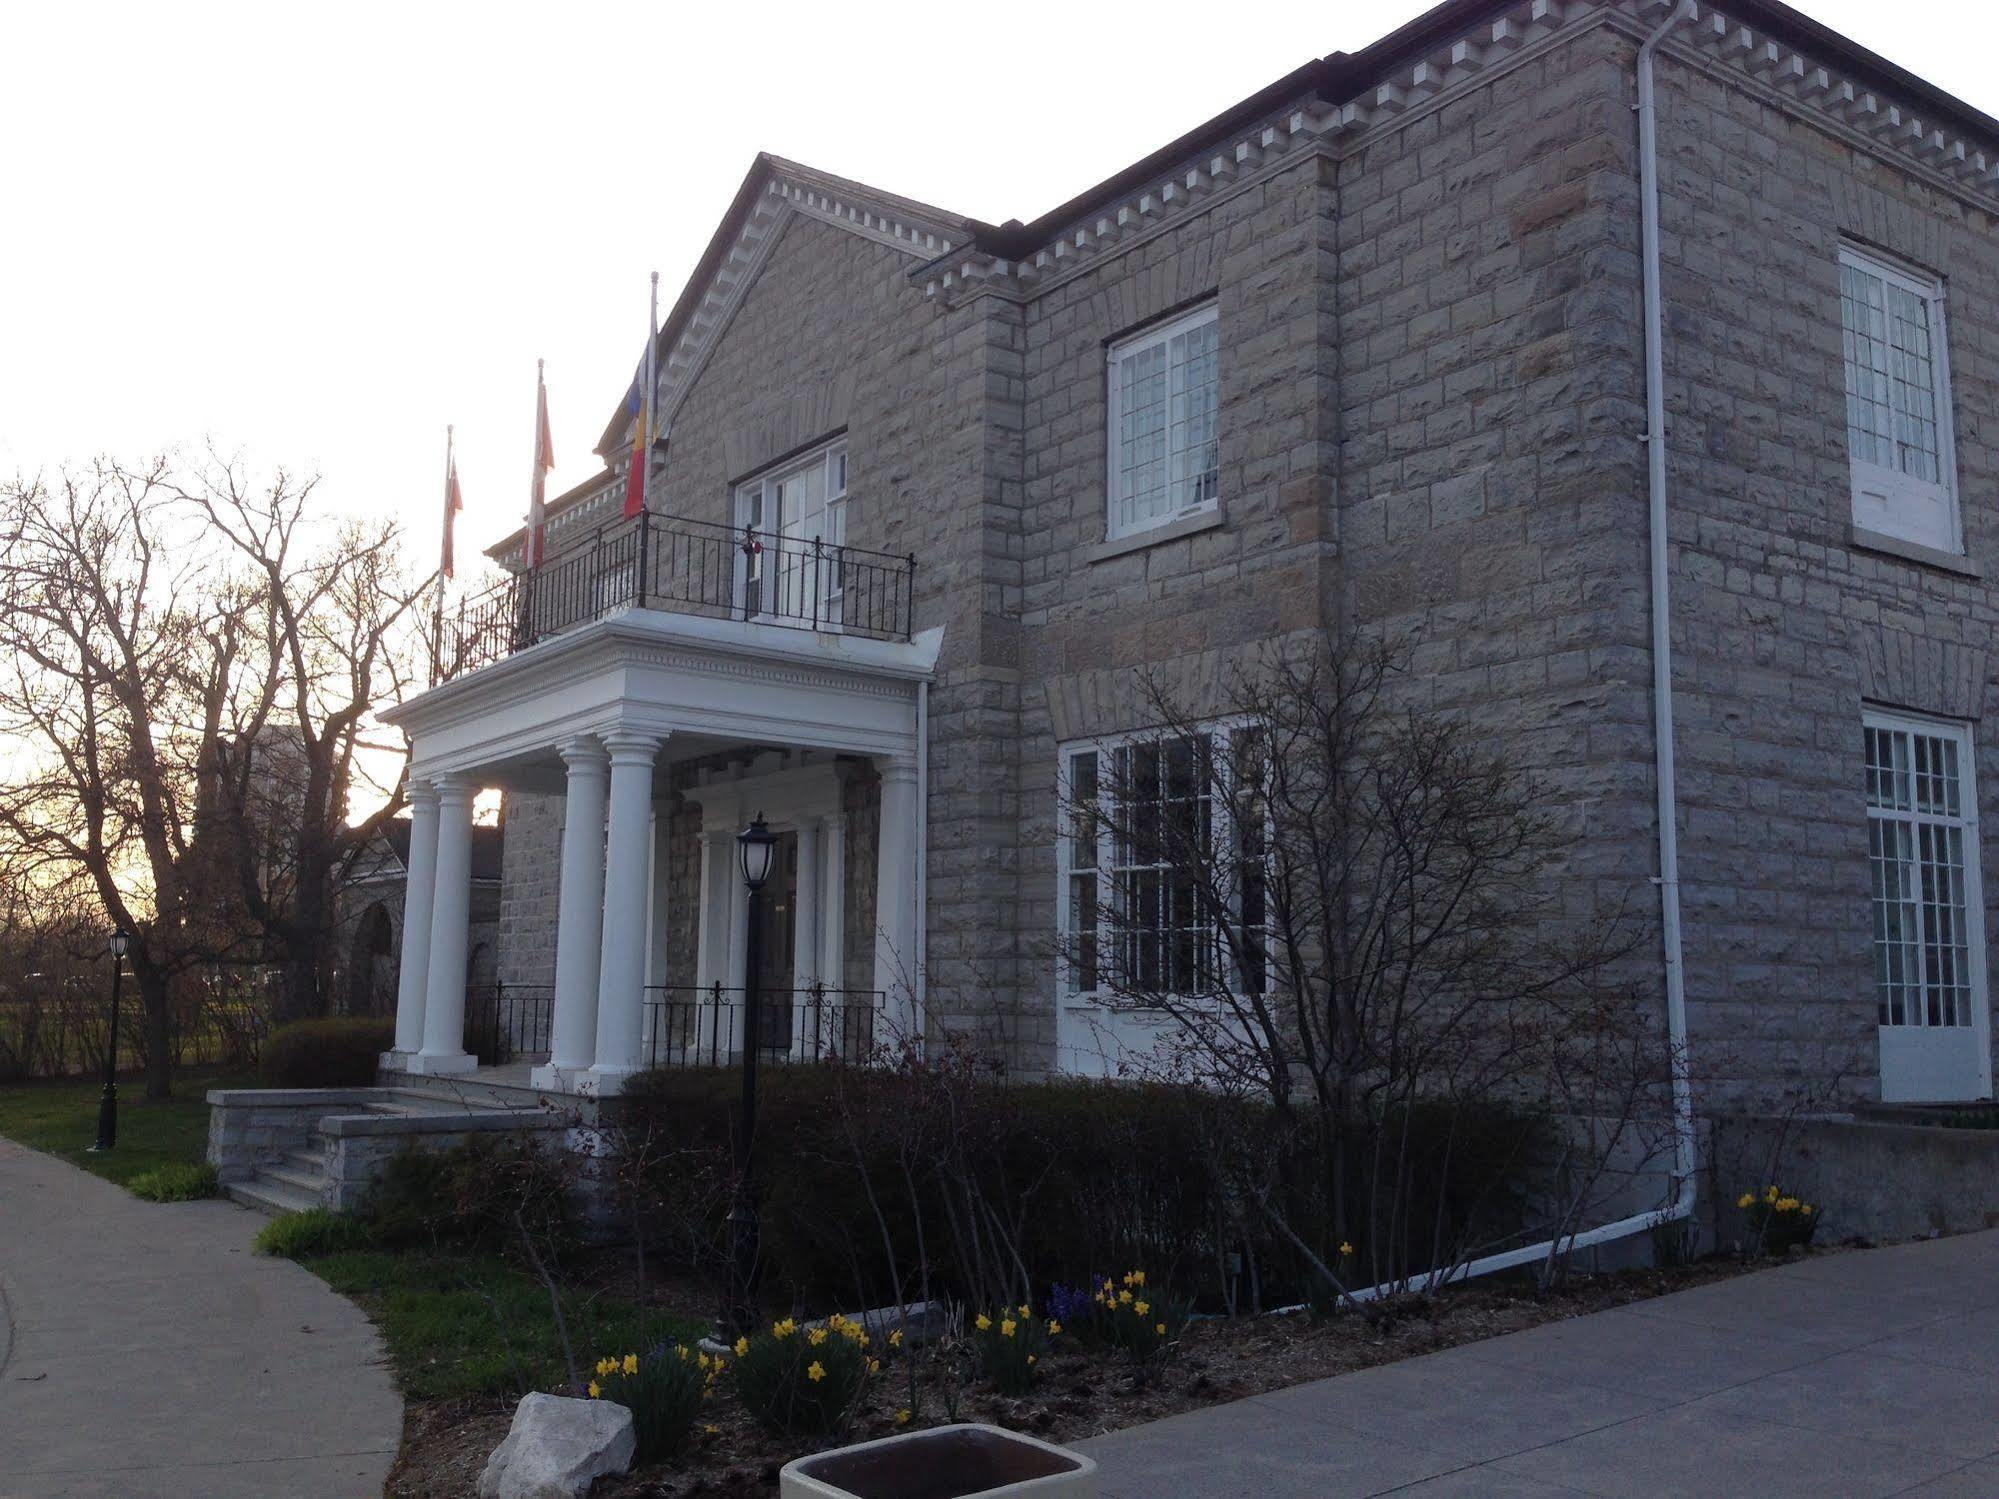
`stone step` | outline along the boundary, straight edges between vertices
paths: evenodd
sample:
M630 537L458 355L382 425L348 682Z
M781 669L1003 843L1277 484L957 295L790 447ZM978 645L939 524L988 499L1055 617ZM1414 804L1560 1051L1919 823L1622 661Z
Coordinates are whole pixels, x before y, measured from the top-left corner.
M324 1174L315 1162L310 1168L302 1168L286 1160L283 1164L265 1164L258 1168L257 1177L259 1181L277 1184L309 1196L317 1201L322 1199L325 1183Z
M325 1148L316 1138L307 1148L286 1150L283 1159L286 1166L319 1180L324 1180Z
M230 1199L244 1206L274 1215L287 1212L300 1211L323 1206L323 1202L316 1194L310 1195L294 1187L269 1180L261 1175L250 1180L228 1183L225 1190Z
M475 1112L539 1112L541 1096L532 1090L481 1084L453 1084L441 1082L430 1087L397 1087L387 1090L379 1102L371 1105L371 1109L383 1113L432 1114Z

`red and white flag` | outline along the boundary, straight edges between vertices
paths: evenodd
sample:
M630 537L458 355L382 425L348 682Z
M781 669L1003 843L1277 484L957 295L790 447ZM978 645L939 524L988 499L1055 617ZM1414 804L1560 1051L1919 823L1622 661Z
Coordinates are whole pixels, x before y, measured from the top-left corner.
M546 477L553 466L552 445L549 423L542 361L537 360L537 404L535 450L524 557L526 566L532 569L545 559L545 499Z
M462 501L453 453L453 429L447 426L447 461L440 573L442 577L448 579L454 577L454 543L455 517L462 509Z

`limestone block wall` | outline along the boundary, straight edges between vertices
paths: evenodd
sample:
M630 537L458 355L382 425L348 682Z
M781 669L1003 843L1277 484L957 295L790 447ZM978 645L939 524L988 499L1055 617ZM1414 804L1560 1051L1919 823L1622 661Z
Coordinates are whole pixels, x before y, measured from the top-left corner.
M504 793L505 840L496 937L496 977L503 985L550 985L554 982L555 940L560 879L560 847L564 799L559 795L511 792Z
M1661 94L1662 192L1673 513L1673 575L1684 899L1691 1022L1716 1067L1716 1101L1751 1104L1844 1068L1851 1095L1875 1095L1876 1041L1862 741L1862 707L1878 705L1971 722L1982 807L1999 810L1999 737L1991 645L1999 616L1999 465L1992 439L1999 398L1999 227L1985 208L1919 178L1900 162L1773 107L1739 84L1669 57ZM1849 240L1943 277L1966 557L1957 565L1922 565L1852 545L1838 251ZM1983 820L1988 934L1998 931L1996 817Z

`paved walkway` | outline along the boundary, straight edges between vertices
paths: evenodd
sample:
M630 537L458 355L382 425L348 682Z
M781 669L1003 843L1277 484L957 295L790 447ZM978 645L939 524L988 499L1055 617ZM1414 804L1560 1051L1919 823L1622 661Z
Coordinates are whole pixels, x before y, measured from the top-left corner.
M251 1242L262 1217L222 1201L156 1205L48 1156L0 1140L0 1499L168 1499L359 1499L380 1494L400 1436L402 1409L370 1324L356 1308L296 1265L254 1254Z
M1558 1499L1562 1496L1920 1496L1935 1499L1999 1496L1999 1231L1826 1258L1747 1275L1650 1301L1133 1428L1079 1444L1101 1462L1105 1499L1318 1499L1381 1494L1489 1499Z

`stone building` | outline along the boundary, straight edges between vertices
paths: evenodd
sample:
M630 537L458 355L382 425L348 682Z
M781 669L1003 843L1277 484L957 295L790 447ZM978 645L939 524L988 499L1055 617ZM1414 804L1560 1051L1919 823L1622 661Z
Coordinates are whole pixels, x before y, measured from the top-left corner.
M1416 689L1477 723L1545 781L1570 837L1553 879L1650 922L1648 981L1725 1104L1768 1105L1819 1067L1845 1068L1854 1098L1987 1098L1992 1075L1979 803L1999 790L1992 649L1999 490L1999 123L1772 0L1452 0L1363 51L1315 60L1033 223L989 224L760 155L656 340L658 413L644 516L621 518L631 421L621 410L604 432L605 472L550 507L548 562L469 606L446 682L390 715L411 734L417 821L394 1067L457 1071L469 796L500 785L508 801L499 977L554 1005L546 1085L602 1090L703 1035L724 1055L736 1039L749 899L733 870L737 828L760 810L783 837L766 894L761 986L799 999L778 1045L804 1047L807 1021L883 1018L928 1039L967 1030L1026 1070L1102 1067L1120 1024L1055 961L1057 934L1087 915L1058 837L1057 782L1078 755L1147 726L1134 673L1148 667L1196 699L1247 653L1302 632L1384 630L1413 641ZM518 571L520 535L493 554Z

